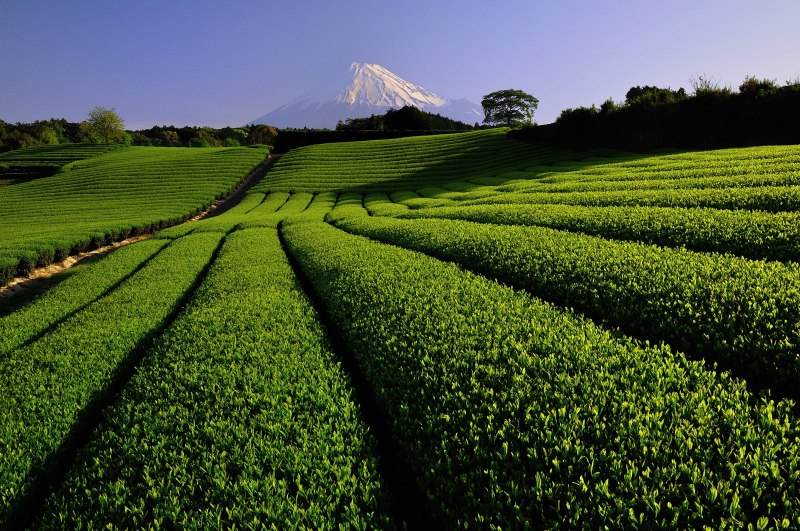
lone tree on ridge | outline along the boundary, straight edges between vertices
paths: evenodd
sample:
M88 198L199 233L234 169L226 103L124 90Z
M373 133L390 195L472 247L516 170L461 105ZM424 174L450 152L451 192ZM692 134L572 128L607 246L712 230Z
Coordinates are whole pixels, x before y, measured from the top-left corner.
M99 106L91 110L88 115L87 121L91 135L97 143L102 143L123 142L125 139L124 123L114 108L109 109Z
M507 89L490 93L482 98L482 104L485 116L484 123L490 125L504 125L510 127L518 127L524 125L532 124L534 112L538 106L538 99L522 90Z

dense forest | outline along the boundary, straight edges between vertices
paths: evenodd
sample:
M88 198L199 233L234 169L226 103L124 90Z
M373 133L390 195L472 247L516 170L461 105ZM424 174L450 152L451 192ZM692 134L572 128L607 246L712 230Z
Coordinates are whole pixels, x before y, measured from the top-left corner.
M424 111L412 106L405 106L399 109L390 109L382 115L375 115L365 118L350 118L337 124L336 131L366 130L371 131L466 131L475 129L477 125L472 126L462 122Z
M618 103L609 98L601 106L581 107L564 110L554 124L529 127L510 132L510 136L538 142L545 141L573 148L607 147L637 150L646 150L665 147L702 149L759 145L800 143L800 80L791 81L780 87L776 81L747 77L738 88L738 92L702 77L692 82L694 91L690 94L683 88L675 90L653 86L634 86L627 92L624 102Z
M209 127L171 126L157 126L147 129L135 131L125 131L123 143L144 146L231 147L260 144L272 145L278 133L277 129L268 125L253 125L237 128L228 127L217 129ZM0 120L0 152L41 145L75 143L91 143L96 142L85 122L75 123L62 119L50 119L27 123L10 124Z

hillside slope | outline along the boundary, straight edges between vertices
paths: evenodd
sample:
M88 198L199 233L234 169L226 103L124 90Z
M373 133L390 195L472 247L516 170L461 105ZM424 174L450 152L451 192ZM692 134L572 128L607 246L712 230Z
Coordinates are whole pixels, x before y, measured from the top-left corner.
M269 179L225 213L170 228L109 254L0 321L0 448L0 528L29 512L33 528L290 527L407 528L800 529L800 421L797 408L800 334L800 146L643 155L565 152L508 141L500 130L473 134L328 146L289 153L280 186L316 192L263 192L279 185ZM80 435L70 453L61 453L74 434ZM96 159L75 165L88 168L102 163ZM415 525L410 514L428 519Z
M122 147L116 144L60 144L58 145L44 145L0 153L0 185L14 184L41 177L53 176L63 165L97 156Z
M506 139L506 129L501 128L476 132L385 140L315 145L296 149L285 155L255 191L385 191L406 190L454 181L496 175L574 156L572 152L544 147L534 149L529 143Z
M203 149L129 147L65 165L57 175L0 187L0 284L16 274L23 274L36 265L43 265L102 243L124 239L127 235L146 232L182 221L206 208L217 198L226 194L266 157L266 150L249 148Z

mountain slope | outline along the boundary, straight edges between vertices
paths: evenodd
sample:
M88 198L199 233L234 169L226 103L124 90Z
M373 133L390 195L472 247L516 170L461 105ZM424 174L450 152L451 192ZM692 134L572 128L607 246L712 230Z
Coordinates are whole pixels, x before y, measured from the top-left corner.
M382 114L391 108L399 108L409 105L467 123L481 122L483 115L479 106L464 99L451 100L401 78L380 65L354 62L346 73L338 76L252 122L256 124L265 123L279 127L335 128L337 122L349 118L365 117L375 114Z

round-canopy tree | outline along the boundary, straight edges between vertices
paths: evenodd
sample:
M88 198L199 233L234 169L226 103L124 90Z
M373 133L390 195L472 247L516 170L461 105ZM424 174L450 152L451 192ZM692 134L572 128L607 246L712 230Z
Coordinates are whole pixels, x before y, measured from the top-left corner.
M98 143L124 142L125 138L124 122L117 113L115 109L108 109L98 106L91 110L88 115L87 121L91 135Z
M508 89L490 93L482 98L482 104L485 116L484 123L490 125L504 125L510 127L516 127L532 123L533 114L538 105L538 99L522 90Z

